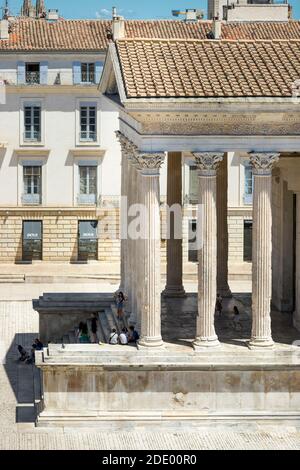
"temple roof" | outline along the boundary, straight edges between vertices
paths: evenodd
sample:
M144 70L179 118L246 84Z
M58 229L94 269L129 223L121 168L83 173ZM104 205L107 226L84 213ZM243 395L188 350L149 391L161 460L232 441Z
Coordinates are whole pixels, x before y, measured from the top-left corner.
M194 40L128 39L116 41L116 48L125 90L127 98L132 98L209 97L292 97L293 83L300 78L300 40L280 41L242 40L238 41L222 40Z
M95 51L104 50L108 47L107 30L112 27L112 22L107 20L68 20L60 19L54 23L43 19L20 18L10 23L10 34L8 40L0 40L0 51ZM205 21L187 22L176 20L125 20L125 26L126 38L190 39L205 39L212 28L212 21ZM222 39L300 39L300 21L285 22L233 23L222 25Z

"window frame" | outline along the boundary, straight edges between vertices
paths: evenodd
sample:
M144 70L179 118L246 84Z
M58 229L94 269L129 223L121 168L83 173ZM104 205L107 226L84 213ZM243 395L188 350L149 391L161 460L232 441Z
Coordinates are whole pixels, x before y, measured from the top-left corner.
M21 98L20 101L20 139L19 137L21 147L44 147L45 145L44 138L45 140L45 119L46 117L45 112L44 99L36 98ZM26 107L40 107L40 121L39 140L35 139L25 139L25 125L26 123L25 110Z
M82 62L81 65L81 83L84 84L96 84L96 66L95 62ZM85 67L86 66L86 79L85 81L83 75L84 73L83 68ZM90 79L92 74L93 78L93 80ZM91 69L92 67L92 71Z
M244 189L243 200L245 205L252 205L253 203L253 199L254 179L253 170L252 166L250 162L246 162L244 165ZM250 183L250 179L247 175L248 172L251 172L251 185ZM248 188L251 187L251 192L248 190L247 192L247 188Z
M95 100L95 98L91 99L92 100L86 99L77 99L76 104L76 132L75 143L76 147L100 147L100 119L99 100ZM82 130L81 121L82 123L81 109L84 107L95 108L95 140L87 139L81 139L82 134Z
M22 203L25 205L41 205L42 201L42 165L23 165L23 184ZM28 187L26 180L28 176L30 179L30 187L31 191L29 192L27 191ZM38 192L34 193L35 187L35 177L38 177L38 182L37 186ZM26 171L31 168L31 175L26 175ZM39 169L39 174L35 175L34 173L34 169Z

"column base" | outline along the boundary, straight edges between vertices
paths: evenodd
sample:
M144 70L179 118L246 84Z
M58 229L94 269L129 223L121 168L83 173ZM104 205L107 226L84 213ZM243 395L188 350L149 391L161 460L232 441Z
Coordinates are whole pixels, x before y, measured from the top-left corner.
M166 286L165 290L163 292L163 297L170 298L182 298L186 297L186 293L183 286Z
M251 350L260 350L260 351L264 350L273 349L275 345L275 344L272 338L265 338L261 339L257 338L252 338L248 344L248 348Z
M197 338L193 344L193 347L196 352L201 352L206 351L212 349L221 347L221 345L219 341L217 336L213 336L215 337L201 338Z
M138 350L151 350L151 349L155 350L164 349L164 343L161 337L142 337L138 343L137 346Z

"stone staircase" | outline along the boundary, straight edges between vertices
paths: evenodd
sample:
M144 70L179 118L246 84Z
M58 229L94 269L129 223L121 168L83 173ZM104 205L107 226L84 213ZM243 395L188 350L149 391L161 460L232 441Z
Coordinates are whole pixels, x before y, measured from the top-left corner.
M97 337L99 342L108 344L109 342L111 331L114 327L117 331L119 335L124 327L129 328L128 322L126 316L119 322L117 315L117 308L113 303L111 306L102 310L98 314L97 322L98 324ZM71 330L55 343L60 344L60 343L67 344L77 344L77 337L78 329L79 328L75 327ZM91 318L87 323L90 338L92 337L91 324Z
M18 284L25 283L26 279L24 274L0 274L0 284Z

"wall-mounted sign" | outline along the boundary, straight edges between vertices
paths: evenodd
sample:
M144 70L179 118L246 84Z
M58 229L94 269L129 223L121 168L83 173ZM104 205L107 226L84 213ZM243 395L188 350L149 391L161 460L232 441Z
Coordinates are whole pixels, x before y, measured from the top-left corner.
M23 239L26 240L42 240L42 222L40 221L25 221L23 224Z
M79 236L80 240L97 240L98 236L98 221L82 221L80 222L79 223Z

